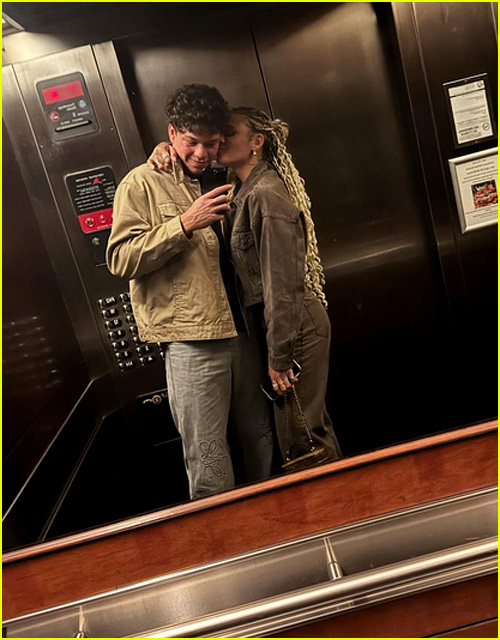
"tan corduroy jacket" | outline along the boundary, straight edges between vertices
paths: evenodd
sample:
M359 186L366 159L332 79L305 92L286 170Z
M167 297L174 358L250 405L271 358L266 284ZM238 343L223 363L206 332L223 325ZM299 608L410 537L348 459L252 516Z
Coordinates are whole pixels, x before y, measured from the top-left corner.
M134 169L126 175L116 191L112 229L107 249L107 261L109 269L114 275L130 280L130 291L132 304L141 339L150 342L163 342L218 339L232 337L237 335L220 271L219 260L219 244L216 234L210 227L195 231L189 239L182 229L179 217L201 194L200 182L185 175L179 165L175 165L173 173L159 173L147 168L145 164Z

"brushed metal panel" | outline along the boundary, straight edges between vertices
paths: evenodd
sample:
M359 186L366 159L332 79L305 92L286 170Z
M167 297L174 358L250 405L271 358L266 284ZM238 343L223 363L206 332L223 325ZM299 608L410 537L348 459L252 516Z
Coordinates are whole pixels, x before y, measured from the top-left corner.
M231 102L271 108L291 123L290 146L310 192L326 274L333 330L332 369L328 401L345 454L353 453L455 426L482 416L487 399L479 383L477 401L469 402L461 372L462 362L448 318L447 302L464 293L463 283L451 288L443 265L448 258L459 278L461 266L454 252L454 237L448 225L444 244L429 214L410 113L401 70L389 3L298 3L247 9L213 17L183 9L167 20L161 33L152 20L146 27L147 33L117 41L118 56L146 152L165 134L163 104L168 93L182 83L196 81L217 85ZM43 121L34 91L34 78L81 66L93 79L90 87L103 123L99 145L99 165L105 160L117 167L117 179L141 153L137 133L131 144L120 134L131 111L119 107L125 92L117 78L116 59L106 68L108 46L65 52L56 58L30 61L20 68L20 83L35 130L36 147L15 86L15 106L6 87L17 84L6 69L5 111L11 131L20 132L18 149L32 200L41 210L42 233L50 246L66 246L64 251L50 251L57 273L64 273L64 292L83 350L97 372L109 369L92 307L97 296L116 292L117 282L103 274L95 279L70 210L63 179L65 172L95 165L96 136L57 148L43 132ZM461 66L477 35L490 25L484 15L478 23L475 17L468 32L465 12L458 22L443 23L433 7L418 17L432 42L424 42L431 66L439 57L431 48L441 41L441 30L456 26L468 39L456 62ZM478 309L484 301L489 314L491 278L478 269L466 271L470 298ZM120 382L124 398L162 386L163 371L156 376L131 377ZM442 196L445 191L435 163L425 177L435 179ZM480 260L482 239L476 236L470 264ZM490 56L488 43L483 45L476 64ZM45 182L41 156L49 167L50 183ZM256 36L256 49L246 20L249 16ZM445 46L456 46L450 30ZM466 363L482 365L481 352L477 359ZM117 119L122 121L119 132L113 132ZM103 76L104 88L100 87L97 71ZM490 258L490 238L484 245ZM103 90L112 87L109 101Z
M14 66L15 74L39 151L41 164L35 176L25 176L29 188L34 183L48 183L51 201L47 197L36 213L41 220L66 236L66 248L78 272L82 287L76 296L71 289L68 293L70 312L78 306L80 313L73 313L72 318L78 335L88 333L89 337L84 353L88 359L103 359L103 366L114 375L118 391L129 412L135 412L135 396L164 386L164 374L161 359L156 353L156 362L145 370L139 367L123 376L119 371L97 300L117 295L128 290L128 283L111 275L105 265L95 266L88 249L69 195L65 180L67 176L101 167L111 167L117 184L134 164L145 159L139 137L122 82L112 44L106 43L97 47L97 55L89 45ZM57 142L51 138L35 87L40 80L57 77L75 71L81 72L85 78L97 117L99 128L96 132ZM46 241L55 255L63 249L49 235ZM56 203L58 216L47 216L43 209L53 207ZM63 288L67 281L66 271L57 269ZM85 314L80 310L85 306ZM106 93L108 88L112 95Z
M146 157L139 133L135 126L130 126L134 119L131 107L121 73L113 44L109 41L92 46L99 72L115 124L117 133L126 158L128 167L132 168L144 162Z
M334 3L258 21L253 20L256 42L275 116L290 122L289 147L308 188L327 282L326 289L332 326L331 372L327 401L344 453L351 454L393 442L410 439L453 424L453 384L443 385L443 370L453 378L447 367L447 354L451 349L447 303L418 154L395 41L390 7L364 3ZM405 414L405 428L401 430L401 416Z
M111 275L106 267L96 267L91 258L65 183L66 175L110 165L118 181L135 162L144 160L144 153L123 86L112 44L106 43L98 47L99 69L92 48L87 47L4 68L3 113L7 129L13 137L14 154L19 170L12 157L12 169L20 172L19 181L29 198L33 214L24 231L24 246L17 256L6 254L8 273L16 269L15 259L21 260L24 271L16 281L14 276L7 282L10 298L29 306L35 286L39 297L56 286L46 277L46 286L36 284L44 277L40 255L46 254L52 266L60 297L45 295L36 308L42 307L61 343L69 333L78 341L76 346L91 378L102 391L102 397L95 393L83 419L82 433L99 423L107 413L126 406L123 440L128 443L135 438L136 462L133 473L141 474L142 467L151 464L151 460L145 463L143 457L146 446L140 437L141 422L133 423L136 395L164 387L164 373L161 358L154 365L124 377L118 370L97 300L127 290L127 284ZM36 89L37 81L69 74L75 71L83 73L100 126L97 132L57 142L51 138ZM9 522L10 532L20 527L18 540L14 534L6 541L10 547L26 543L27 529L22 522L29 519L29 496L37 495L28 484L34 467L53 445L73 407L67 407L67 399L77 400L83 389L65 395L64 416L47 411L44 417L51 421L47 426L40 420L32 425L32 433L22 444L36 443L36 450L18 450L16 455L25 455L20 466L14 456L6 470L15 470L8 479L9 496L17 499L16 510L12 512ZM80 383L76 364L71 362L72 347L66 339L59 356L67 361L64 373L64 390ZM153 486L142 506L135 505L134 512L165 505L153 488L160 483L152 481ZM86 446L80 438L80 451L72 451L72 459L77 468ZM116 385L104 388L99 380L114 376ZM63 458L56 466L66 468L65 451L59 446L58 452ZM20 423L10 413L9 428L14 431ZM9 215L16 216L14 196L8 203ZM22 221L20 216L9 229L14 234ZM58 500L59 487L52 497L47 494L47 501ZM96 522L90 513L83 521ZM31 529L40 528L38 515L37 522ZM43 527L46 536L51 523ZM106 89L114 92L110 97L105 93ZM176 451L176 457L182 462L182 456ZM40 347L39 357L46 355ZM19 492L26 489L22 500ZM73 531L70 521L65 526Z
M13 150L28 193L36 220L52 266L67 307L74 330L91 375L100 375L106 367L103 357L95 348L96 328L88 303L80 272L74 258L65 227L61 221L61 213L58 204L54 199L51 186L47 179L39 148L34 137L32 125L27 114L13 66L3 67L3 96L3 117L6 128L12 138Z
M231 105L248 104L267 109L265 90L262 82L247 18L236 11L233 16L228 17L206 14L200 19L187 14L183 17L176 16L160 33L151 32L116 41L115 45L120 65L144 145L148 154L159 140L165 139L167 122L164 109L168 96L184 83L202 83L217 87Z
M15 160L9 135L3 125L3 291L3 421L3 450L5 459L26 433L31 423L82 361L82 355L69 316L38 227L19 169Z
M492 101L492 119L497 123L498 103L498 47L494 21L489 3L428 3L425 7L419 3L412 4L422 66L425 74L434 118L443 175L439 204L443 210L435 213L442 215L448 214L450 218L449 230L453 235L456 262L463 285L463 301L456 314L460 344L462 366L475 374L468 377L465 389L468 406L464 406L464 415L471 415L475 419L497 413L497 358L491 346L497 342L497 294L498 228L494 226L461 234L456 204L454 200L450 174L446 165L448 159L497 146L498 137L454 148L451 125L443 95L443 83L486 72ZM441 55L444 48L446 56Z

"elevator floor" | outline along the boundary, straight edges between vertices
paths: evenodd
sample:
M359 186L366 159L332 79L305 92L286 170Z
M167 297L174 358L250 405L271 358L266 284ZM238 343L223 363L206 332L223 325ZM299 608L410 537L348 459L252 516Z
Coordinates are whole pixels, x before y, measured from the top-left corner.
M187 480L184 470L180 439L174 440L155 446L139 441L118 416L112 415L103 421L68 488L46 535L47 540L99 526L179 503L189 498Z

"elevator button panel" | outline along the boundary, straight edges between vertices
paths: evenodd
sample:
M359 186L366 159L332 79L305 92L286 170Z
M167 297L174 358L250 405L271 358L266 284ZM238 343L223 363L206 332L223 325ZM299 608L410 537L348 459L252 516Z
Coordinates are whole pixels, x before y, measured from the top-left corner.
M97 131L99 127L91 98L82 73L76 72L70 74L38 82L36 86L51 136L56 141L60 141L77 136Z
M98 299L97 306L103 319L110 348L113 354L116 365L120 371L127 372L139 368L147 367L161 361L165 358L163 348L160 343L154 344L145 343L140 338L131 303L130 296L126 291L115 295Z

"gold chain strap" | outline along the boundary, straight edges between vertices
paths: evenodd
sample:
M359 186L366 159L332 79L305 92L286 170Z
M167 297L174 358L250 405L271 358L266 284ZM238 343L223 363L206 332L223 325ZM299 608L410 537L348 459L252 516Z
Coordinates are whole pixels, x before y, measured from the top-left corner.
M288 393L285 393L284 397L285 417L285 425L286 447L286 460L287 462L291 460L290 455L290 429L289 418L288 397ZM313 439L300 403L295 386L293 386L292 389L297 405L301 421L306 430L310 445L310 451L313 452L315 448Z

